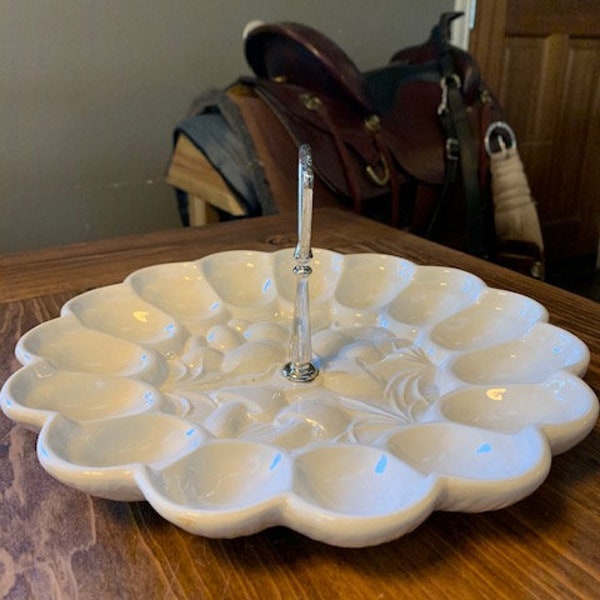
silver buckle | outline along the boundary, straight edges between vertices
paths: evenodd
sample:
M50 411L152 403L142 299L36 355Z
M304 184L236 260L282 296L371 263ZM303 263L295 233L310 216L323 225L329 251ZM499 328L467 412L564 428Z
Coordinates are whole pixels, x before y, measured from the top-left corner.
M516 137L514 132L510 126L504 121L495 121L490 124L486 130L484 137L484 144L486 152L490 156L495 153L506 152L507 149L517 147ZM497 149L492 148L492 143L497 144Z

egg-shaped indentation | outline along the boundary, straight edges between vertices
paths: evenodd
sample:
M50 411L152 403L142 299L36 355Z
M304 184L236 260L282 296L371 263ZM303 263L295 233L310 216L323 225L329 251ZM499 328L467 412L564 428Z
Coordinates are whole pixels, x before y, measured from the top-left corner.
M267 501L290 488L291 476L290 459L286 453L276 448L258 443L239 440L214 440L204 445L166 468L151 471L150 478L154 491L167 500L188 510L231 510L259 504Z
M211 347L223 352L233 349L245 343L245 339L242 333L235 328L223 323L219 323L209 328L206 333L206 341L209 347Z
M261 342L249 342L233 349L225 353L222 362L222 372L234 375L256 375L265 374L273 371L281 367L288 359L284 355L280 346L269 341Z
M307 451L296 459L294 490L301 498L326 510L343 515L362 517L387 515L408 509L414 505L424 501L426 497L431 491L432 479L422 475L387 451L372 447L340 444L335 446L326 446Z
M104 419L155 410L161 407L161 398L156 389L137 380L112 376L57 370L42 362L29 365L15 374L7 384L5 392L11 400L11 405L7 409L9 413L17 413L24 422L37 429L41 427L50 413L58 413L74 421L87 421Z
M287 405L286 397L283 391L279 386L267 383L263 383L259 386L248 386L230 387L222 386L212 392L211 395L214 399L215 404L219 406L231 403L238 403L244 406L246 412L256 420L268 420L269 423L277 412L283 407Z
M472 350L487 346L494 345L525 335L534 323L547 320L547 312L544 307L537 302L520 294L494 289L489 289L478 298L476 302L457 314L451 316L435 326L431 334L431 339L438 344L447 348L458 350Z
M203 426L217 438L239 438L249 429L252 431L249 435L257 436L257 430L266 430L273 420L275 416L286 404L285 396L279 388L265 383L259 387L255 386L221 387L211 392L210 397L213 404L213 409L207 417L202 420Z
M311 270L309 291L311 304L316 305L330 300L334 293L342 268L345 258L344 256L324 249L313 249L313 257L310 263ZM296 263L293 249L285 249L273 253L273 267L278 291L281 297L286 301L293 304L296 296L297 276L292 272Z
M183 262L152 266L139 270L130 275L126 280L140 297L161 310L192 330L204 320L210 320L219 316L223 308L222 302L217 293L207 282L199 262Z
M86 327L118 337L155 348L164 354L171 352L179 352L185 339L185 332L173 318L155 306L143 300L136 294L131 286L120 284L96 289L77 296L66 304L61 311L63 315L73 314Z
M350 415L331 401L331 395L325 390L319 389L308 396L281 409L273 419L270 430L272 443L288 449L307 447L312 444L320 441L334 439L338 437L348 430L352 422Z
M319 358L321 365L334 361L347 346L355 343L355 339L350 332L339 329L326 328L321 330L314 332L312 336L312 348L314 352Z
M319 357L322 367L329 370L343 370L349 363L354 370L357 363L368 364L382 360L387 355L396 351L398 344L404 342L396 337L394 333L382 327L372 326L356 326L347 328L327 329L316 332L313 336L313 350Z
M447 418L455 422L491 430L513 433L532 425L541 428L548 439L554 454L567 450L588 434L596 421L598 414L598 403L592 391L585 383L575 376L566 372L560 372L541 384L513 385L502 387L474 387L462 389L446 396L440 403L441 413Z
M345 307L360 310L368 309L372 311L388 303L402 290L408 285L416 270L416 265L406 260L389 255L369 254L356 254L344 256L343 270L339 279L335 295L336 300Z
M452 369L459 378L466 382L483 385L502 386L521 383L542 383L559 370L564 369L580 375L584 372L589 362L589 351L583 342L568 332L547 323L538 323L525 335L495 346L461 355L454 363Z
M212 287L223 301L241 309L250 309L268 305L277 297L277 291L274 283L273 264L273 259L271 255L263 252L245 251L229 251L211 255L200 260L199 263L205 276Z
M158 381L162 377L163 365L157 354L134 343L85 327L72 316L66 316L40 324L22 337L17 346L16 353L20 361L26 364L36 357L44 358L57 369L80 371L105 375L120 375L125 376L135 374L147 380Z
M282 349L287 348L290 337L290 329L283 324L269 321L255 323L250 325L244 330L243 335L245 339L251 342L263 342L267 341L281 346Z
M38 440L37 453L42 466L56 479L87 493L115 500L137 500L145 498L135 480L135 475L142 465L159 468L176 460L195 449L206 439L208 434L195 425L173 416L159 413L147 413L138 415L105 420L77 423L60 416L52 418L42 429Z
M486 286L478 277L459 269L428 266L419 266L409 286L396 297L389 307L389 315L399 322L424 327L441 321L473 304Z
M545 438L533 427L512 435L453 423L430 423L411 426L396 433L387 441L390 452L423 474L436 474L445 480L446 486L439 508L450 510L486 510L497 508L522 497L537 487L545 477L550 465L550 451Z
M206 438L206 433L197 426L183 419L163 413L148 413L114 419L77 423L63 418L53 420L51 424L43 430L41 437L46 452L68 463L85 468L95 468L99 469L141 463L153 466L159 466L173 461L199 444Z

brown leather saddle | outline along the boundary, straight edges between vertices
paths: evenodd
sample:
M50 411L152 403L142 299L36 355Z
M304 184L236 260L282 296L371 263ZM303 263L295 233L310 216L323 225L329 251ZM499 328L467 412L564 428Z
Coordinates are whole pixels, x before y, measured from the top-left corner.
M493 222L488 187L488 162L483 147L483 132L499 113L498 105L480 76L476 63L471 55L449 44L450 23L462 13L447 13L442 15L426 43L397 52L385 67L364 74L330 38L307 26L295 23L275 23L259 25L248 32L245 39L245 55L257 78L243 79L273 111L297 146L307 143L312 147L315 170L324 183L359 212L364 213L373 202L389 207L388 222L442 241L460 238L464 249L476 255L489 256L493 245ZM443 231L452 228L447 237Z

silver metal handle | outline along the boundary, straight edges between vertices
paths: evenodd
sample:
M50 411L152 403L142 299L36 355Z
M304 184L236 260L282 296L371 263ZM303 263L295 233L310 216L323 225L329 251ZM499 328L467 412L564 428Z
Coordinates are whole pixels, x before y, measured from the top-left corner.
M311 150L308 145L302 145L299 150L298 169L298 241L294 254L295 264L292 271L296 278L296 293L293 324L290 342L290 362L286 364L283 370L283 374L289 381L304 383L312 381L319 373L318 368L312 364L311 332L309 302L309 291L308 278L312 272L309 262L312 258L311 242L312 226L314 174L313 176Z

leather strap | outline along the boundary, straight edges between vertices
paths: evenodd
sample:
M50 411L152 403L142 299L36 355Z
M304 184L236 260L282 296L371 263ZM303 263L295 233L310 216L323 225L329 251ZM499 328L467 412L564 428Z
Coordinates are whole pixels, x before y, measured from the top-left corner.
M489 251L486 245L486 235L487 225L485 215L485 206L480 195L478 172L478 155L461 93L461 82L455 72L452 56L449 51L445 51L440 58L442 69L442 85L444 86L445 106L442 106L440 116L446 132L447 163L451 162L455 164L457 157L460 165L466 204L466 242L469 252L477 256L488 258ZM448 174L454 172L455 166L450 164L447 169ZM458 156L453 155L456 149ZM455 149L451 148L455 144Z

